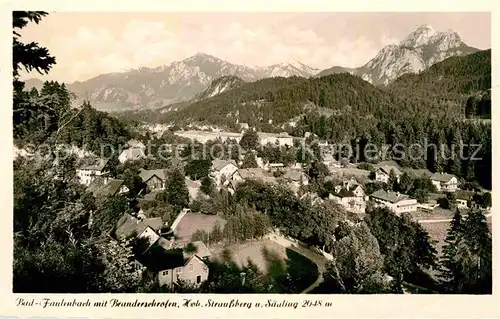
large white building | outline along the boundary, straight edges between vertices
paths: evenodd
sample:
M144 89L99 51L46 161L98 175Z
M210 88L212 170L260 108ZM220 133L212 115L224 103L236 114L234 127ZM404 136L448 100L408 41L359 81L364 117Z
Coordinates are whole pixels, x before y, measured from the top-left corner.
M412 199L407 195L389 191L379 190L370 195L370 199L372 199L377 205L384 206L395 212L397 214L416 212L417 211L418 203L416 199Z
M271 133L258 132L259 139L261 145L267 145L267 144L283 146L293 146L293 137L284 132L279 134Z
M79 178L81 184L85 185L89 185L96 177L102 176L106 176L109 172L107 169L108 159L98 159L95 163L88 165L84 165L76 169L76 174Z
M244 133L227 132L219 131L200 131L190 130L188 131L177 131L173 133L176 135L182 137L205 144L206 142L218 139L222 140L223 142L227 140L232 139L239 143ZM275 133L257 132L259 139L261 145L268 145L267 144L283 146L293 146L294 141L294 137L285 132L277 134Z
M225 132L209 131L200 131L190 130L188 131L177 131L173 134L182 137L187 138L193 141L197 141L203 144L208 143L206 142L219 139L223 141L230 139L236 140L238 143L241 139L242 133Z

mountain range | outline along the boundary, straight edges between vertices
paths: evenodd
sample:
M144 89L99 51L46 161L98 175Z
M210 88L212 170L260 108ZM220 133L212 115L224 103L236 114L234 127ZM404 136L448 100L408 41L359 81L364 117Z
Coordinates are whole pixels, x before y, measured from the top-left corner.
M422 25L397 44L389 45L381 49L378 54L364 65L357 68L348 68L337 66L323 70L316 69L295 60L263 67L250 67L231 63L205 53L198 53L181 61L177 61L154 68L144 67L126 72L103 74L82 82L67 83L67 88L77 96L74 102L79 105L84 98L88 98L96 109L107 111L119 111L143 109L155 109L180 102L207 98L231 88L239 86L244 82L252 82L269 77L319 77L336 73L351 73L374 85L387 85L403 74L410 73L417 73L428 68L435 63L452 56L462 56L478 51L464 43L455 31L438 31L427 25ZM26 81L26 88L41 87L43 83L40 79L31 79Z
M491 78L491 50L483 50L462 57L454 56L434 64L422 72L404 74L386 86L376 86L358 76L347 73L339 73L318 77L281 77L267 78L252 82L245 82L235 76L228 76L217 79L196 99L154 110L145 110L117 113L118 118L145 123L168 124L184 127L206 127L211 125L232 131L239 130L239 123L244 123L266 132L291 131L300 134L305 121L311 125L311 119L317 118L311 128L321 131L331 126L362 127L366 124L375 125L386 125L379 121L385 119L403 126L409 118L443 118L460 121L472 117L489 118ZM343 133L350 134L349 130Z

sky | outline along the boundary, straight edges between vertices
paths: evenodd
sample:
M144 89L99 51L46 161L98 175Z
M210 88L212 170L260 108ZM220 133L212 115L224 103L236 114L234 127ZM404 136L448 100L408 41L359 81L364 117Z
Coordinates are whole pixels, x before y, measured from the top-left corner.
M374 13L363 12L351 13L330 13L326 12L312 13L214 13L207 12L199 13L131 13L51 12L38 25L30 24L21 31L23 42L34 41L47 48L56 58L57 63L48 76L42 76L34 72L23 76L24 79L36 77L67 82L82 81L104 73L120 72L141 67L155 67L184 59L198 52L209 54L232 63L254 66L262 66L296 60L319 69L325 69L333 66L358 67L369 61L383 46L397 43L422 24L429 24L435 29L444 31L450 29L455 30L468 45L481 49L491 48L491 22L490 13L440 13L436 12Z

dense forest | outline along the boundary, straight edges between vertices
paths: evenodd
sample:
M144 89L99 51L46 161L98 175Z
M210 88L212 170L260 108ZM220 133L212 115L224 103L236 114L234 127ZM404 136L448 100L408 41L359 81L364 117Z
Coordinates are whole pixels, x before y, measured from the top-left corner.
M29 143L46 143L74 145L98 153L102 144L110 144L115 146L122 145L131 138L131 133L125 124L103 112L97 111L87 102L77 107L72 107L70 94L65 85L54 81L46 81L39 92L34 88L28 92L23 90L24 82L16 82L14 96L14 137L18 145Z

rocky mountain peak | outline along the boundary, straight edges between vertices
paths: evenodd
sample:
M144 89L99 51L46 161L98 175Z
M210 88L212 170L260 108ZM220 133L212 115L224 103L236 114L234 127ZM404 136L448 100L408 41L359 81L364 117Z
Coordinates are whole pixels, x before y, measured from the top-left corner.
M431 39L439 32L433 28L429 25L425 24L420 26L414 31L408 35L405 39L401 41L400 45L408 47L417 47L428 44Z

